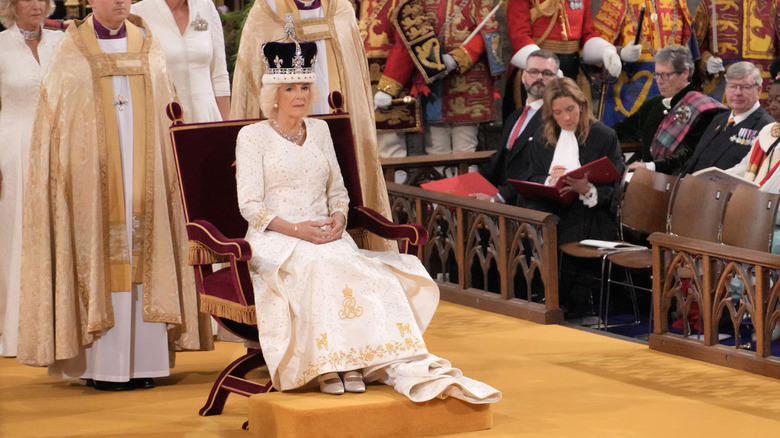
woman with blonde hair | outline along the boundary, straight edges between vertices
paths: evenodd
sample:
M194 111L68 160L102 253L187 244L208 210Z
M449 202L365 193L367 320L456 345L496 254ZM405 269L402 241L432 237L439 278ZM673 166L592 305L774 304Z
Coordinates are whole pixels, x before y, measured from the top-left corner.
M555 78L547 84L543 98L542 116L545 123L535 134L530 155L531 176L528 180L542 184L555 185L559 178L565 178L561 193L573 192L577 195L570 204L533 202L528 202L523 206L554 213L560 217L557 229L557 240L559 244L589 239L613 240L617 238L617 228L614 216L613 205L618 183L600 184L596 185L590 182L587 174L582 178L565 177L566 173L606 156L621 174L625 167L618 139L614 131L594 118L589 101L574 81L568 78ZM575 275L562 276L560 284L562 306L574 313L585 308L584 303L590 293L576 287L583 287L589 282L579 278L593 272L598 274L598 267L584 265L581 259L573 260L563 257L560 268L574 271Z
M0 260L0 356L16 356L19 315L19 299L21 276L22 207L32 129L40 92L40 84L47 65L63 33L43 29L43 21L55 10L52 0L0 0L0 22L8 29L0 33L0 132L2 136L0 140L0 247L4 253Z
M590 102L574 81L568 78L555 78L547 84L543 99L542 115L545 123L536 134L531 154L531 174L530 181L553 185L565 174L583 165L607 156L620 173L625 167L618 139L614 131L595 119L592 114ZM558 226L558 243L565 243L589 238L610 240L617 238L615 221L611 210L615 188L614 183L597 185L590 183L587 176L581 179L567 177L561 193L574 192L578 195L571 204L544 204L528 206L556 213L561 219Z

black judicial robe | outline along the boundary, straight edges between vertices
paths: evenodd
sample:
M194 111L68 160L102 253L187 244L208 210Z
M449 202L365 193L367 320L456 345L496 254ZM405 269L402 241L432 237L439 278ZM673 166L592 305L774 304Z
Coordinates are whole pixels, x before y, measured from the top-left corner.
M558 224L557 237L559 244L589 239L613 240L617 238L617 229L614 212L614 208L619 185L619 180L614 183L597 185L598 201L595 207L587 207L577 196L570 205L529 201L519 201L518 205L539 210L551 212L559 216L560 220ZM596 121L592 123L590 132L584 143L579 145L579 162L583 165L606 156L621 174L626 168L617 136L613 130L600 122ZM530 181L544 184L554 155L555 145L548 145L541 126L535 134L530 155Z

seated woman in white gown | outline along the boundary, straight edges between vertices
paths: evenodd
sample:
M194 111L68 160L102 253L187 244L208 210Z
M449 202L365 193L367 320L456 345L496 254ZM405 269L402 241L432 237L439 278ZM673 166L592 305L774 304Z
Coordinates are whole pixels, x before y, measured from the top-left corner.
M285 391L318 383L324 393L365 392L364 381L383 381L416 402L452 396L476 403L499 401L502 393L487 385L465 377L445 360L429 354L422 337L438 303L438 289L416 257L397 253L360 250L345 230L349 201L326 122L304 117L310 110L314 77L311 66L317 56L314 43L273 43L262 46L267 68L261 93L261 107L268 120L244 127L238 134L236 156L238 201L241 212L250 225L246 237L253 249L252 271L261 347L275 388Z

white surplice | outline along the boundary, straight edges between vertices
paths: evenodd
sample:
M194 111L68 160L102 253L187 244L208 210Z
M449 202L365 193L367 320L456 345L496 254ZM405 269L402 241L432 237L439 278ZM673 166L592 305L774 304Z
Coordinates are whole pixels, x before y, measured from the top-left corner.
M143 321L143 285L133 283L131 291L111 293L114 318L114 327L103 331L101 336L89 346L82 349L79 355L71 359L58 361L47 368L50 376L63 378L78 378L114 382L125 382L133 378L161 377L170 375L170 360L168 347L167 328L166 323L151 323ZM133 105L128 76L113 76L112 81L116 102L115 109L119 134L119 144L121 155L128 243L132 246L133 238L132 194L133 156ZM97 39L101 49L107 53L122 53L127 51L127 38L115 39Z
M30 143L42 78L56 45L64 34L55 31L43 30L37 49L40 63L34 57L15 23L8 29L0 33L0 169L3 179L0 191L0 247L3 253L0 257L0 356L16 356L19 316L19 295L21 283L22 207Z
M238 200L242 214L250 224L246 237L253 249L251 265L261 347L275 387L283 391L305 386L324 373L363 369L368 381L376 380L391 385L414 401L423 401L436 397L455 396L476 404L500 400L500 392L485 384L464 377L446 361L429 354L422 337L438 305L438 288L415 256L390 252L378 252L359 249L346 231L340 240L319 245L266 229L267 225L276 217L295 223L326 218L336 211L344 211L349 202L326 122L315 119L306 119L307 139L301 147L280 137L266 121L243 128L238 136L236 154Z
M155 37L159 39L164 53L167 68L183 110L183 118L185 123L221 121L222 119L214 97L230 96L230 86L225 57L225 47L221 21L212 0L189 0L189 22L183 35L179 29L171 11L164 0L145 0L132 5L132 12L142 17Z

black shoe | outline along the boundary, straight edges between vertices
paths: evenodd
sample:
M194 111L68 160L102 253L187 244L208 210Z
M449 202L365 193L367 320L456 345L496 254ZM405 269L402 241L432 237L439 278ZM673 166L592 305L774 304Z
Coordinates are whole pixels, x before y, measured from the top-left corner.
M130 384L133 389L150 389L156 386L155 382L153 378L134 378L130 380Z
M95 384L93 379L81 379L84 380L86 388L87 387L95 387Z
M94 388L98 390L105 391L123 391L130 390L134 389L130 382L114 382L94 380Z

